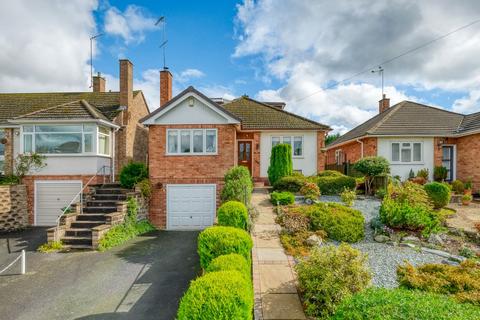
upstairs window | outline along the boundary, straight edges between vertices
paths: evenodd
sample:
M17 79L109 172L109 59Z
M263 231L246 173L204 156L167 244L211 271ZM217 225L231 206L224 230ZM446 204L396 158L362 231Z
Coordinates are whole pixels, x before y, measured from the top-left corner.
M287 144L291 145L292 149L292 156L295 157L302 157L303 155L303 136L272 136L272 148L280 143Z
M399 163L409 163L422 162L423 146L422 142L393 142L391 145L391 161Z
M217 129L167 129L167 154L172 155L189 155L198 154L200 155L217 154Z

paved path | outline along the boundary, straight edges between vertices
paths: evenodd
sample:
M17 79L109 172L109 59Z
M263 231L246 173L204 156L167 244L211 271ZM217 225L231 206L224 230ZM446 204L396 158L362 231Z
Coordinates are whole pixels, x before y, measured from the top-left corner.
M292 263L285 253L279 239L279 234L281 227L275 223L275 214L272 206L269 200L267 189L259 188L254 191L252 198L252 203L258 212L258 216L254 222L253 231L253 235L254 247L252 251L253 261L253 273L255 296L255 320L287 319L291 320L302 319L306 319L296 287L295 277L292 268Z
M160 319L171 320L175 317L179 300L191 281L199 273L199 265L196 247L197 232L164 232L158 231L135 239L124 245L107 252L84 252L43 254L31 251L27 252L27 274L23 276L19 275L11 275L0 276L0 319L30 320L78 319ZM11 247L18 249L31 247L18 244ZM5 250L3 244L0 249Z

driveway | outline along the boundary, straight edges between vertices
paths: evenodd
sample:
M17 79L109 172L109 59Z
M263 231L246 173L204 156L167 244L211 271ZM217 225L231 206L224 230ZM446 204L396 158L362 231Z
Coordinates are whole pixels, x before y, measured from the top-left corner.
M27 248L27 275L0 275L0 314L2 319L164 319L172 320L175 316L179 301L189 283L200 271L196 247L197 232L164 232L158 231L135 239L124 245L104 253L96 252L82 252L43 254L32 251L37 247L31 243L41 238L38 230L30 231L30 236L18 237L10 245L12 251ZM0 267L4 266L7 260L11 261L18 253L7 254L5 236L0 236Z

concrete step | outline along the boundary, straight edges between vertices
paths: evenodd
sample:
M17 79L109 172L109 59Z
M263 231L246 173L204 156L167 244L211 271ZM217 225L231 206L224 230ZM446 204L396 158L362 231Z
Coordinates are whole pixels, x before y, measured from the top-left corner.
M95 190L96 195L97 194L124 194L130 190L118 188L99 188Z
M70 228L65 231L65 236L72 237L78 236L79 237L91 237L92 233L92 230L89 228Z
M76 221L96 221L105 222L106 220L106 218L104 214L102 213L83 213L85 214L81 214L76 217Z
M66 245L86 245L91 246L92 244L92 238L90 237L70 236L65 236L61 238L62 243Z
M91 221L78 221L74 222L71 224L71 228L77 229L78 228L83 229L87 228L90 229L97 226L104 224L104 222L100 221L93 221L89 220Z
M86 207L116 207L116 205L118 201L112 200L92 200L86 202Z
M95 194L91 196L92 201L100 200L104 201L102 200L108 201L106 200L113 201L122 201L126 200L126 195L124 194Z
M83 213L110 213L118 211L116 206L110 207L105 206L97 207L93 207L88 206L90 207L83 208Z
M85 245L64 245L63 248L65 250L91 250L93 249L92 245L87 245L83 244Z

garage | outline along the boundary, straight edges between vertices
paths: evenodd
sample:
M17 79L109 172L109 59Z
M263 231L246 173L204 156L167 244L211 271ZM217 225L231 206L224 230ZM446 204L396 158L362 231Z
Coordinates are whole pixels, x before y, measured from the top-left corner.
M56 225L56 220L61 213L63 208L67 206L72 200L82 190L82 182L79 180L74 180L70 181L35 181L35 205L34 209L35 213L35 225L40 226L51 226Z
M216 184L198 184L188 185L182 184L180 185L167 185L167 230L200 230L213 225L216 208Z

